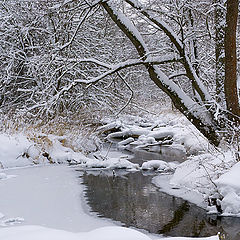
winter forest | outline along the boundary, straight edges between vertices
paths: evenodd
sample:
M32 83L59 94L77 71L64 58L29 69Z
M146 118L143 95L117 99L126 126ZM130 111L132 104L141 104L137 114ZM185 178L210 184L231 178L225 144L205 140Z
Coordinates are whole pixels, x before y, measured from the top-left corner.
M0 240L7 240L76 240L142 240L159 239L240 240L240 101L239 97L240 81L240 25L239 0L43 0L0 0L0 176Z

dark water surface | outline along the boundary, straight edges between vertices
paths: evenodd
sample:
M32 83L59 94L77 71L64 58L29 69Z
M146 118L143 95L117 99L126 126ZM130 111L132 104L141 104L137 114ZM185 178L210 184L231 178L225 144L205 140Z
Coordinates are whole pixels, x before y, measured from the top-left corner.
M145 229L151 233L162 234L169 236L190 236L194 237L215 235L219 232L225 233L228 240L240 240L240 218L221 217L206 214L206 211L182 199L160 192L156 186L150 182L152 177L158 173L149 174L140 172L128 172L121 170L116 171L116 177L112 177L112 171L97 171L85 171L82 177L83 183L86 187L85 196L88 203L92 211L97 213L99 217L103 217L113 219L121 222L123 226L132 226L141 229Z

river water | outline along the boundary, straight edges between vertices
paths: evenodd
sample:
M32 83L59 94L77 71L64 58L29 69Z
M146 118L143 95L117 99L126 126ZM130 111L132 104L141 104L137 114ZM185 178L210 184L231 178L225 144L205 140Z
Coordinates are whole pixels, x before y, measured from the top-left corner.
M90 170L84 172L81 176L84 185L86 186L85 195L86 200L92 211L96 213L100 217L109 218L113 220L118 221L124 226L130 226L146 230L151 233L160 234L167 236L175 236L204 237L214 235L218 232L224 233L228 240L240 240L240 218L225 217L221 217L214 215L208 215L205 210L180 198L175 197L162 192L152 183L152 178L160 173L152 172L144 172L140 171L134 172L128 172L124 170L117 170L115 178L110 170ZM136 156L133 161L136 162Z

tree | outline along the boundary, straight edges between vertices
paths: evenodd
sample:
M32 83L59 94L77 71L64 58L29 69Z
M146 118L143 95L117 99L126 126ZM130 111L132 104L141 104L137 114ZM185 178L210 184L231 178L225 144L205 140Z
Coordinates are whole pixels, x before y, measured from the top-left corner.
M220 108L214 106L214 100L198 76L188 56L185 46L174 32L171 27L163 21L154 12L143 6L140 2L131 0L126 0L124 1L138 11L139 14L144 16L152 24L156 26L164 32L175 46L182 61L183 66L186 72L186 75L191 82L198 95L198 102L191 98L175 84L152 62L147 62L150 53L146 44L141 34L125 15L117 10L114 5L113 1L103 1L101 4L108 13L112 19L131 41L135 47L147 70L151 79L155 82L157 86L165 92L172 100L177 109L181 112L214 144L218 145L220 139L217 132L221 127L216 120L216 108ZM239 115L238 100L236 90L236 49L234 46L236 35L236 22L238 11L237 9L238 1L227 1L227 24L225 36L226 65L225 80L225 93L228 111L235 115ZM226 57L228 53L230 57ZM233 74L234 76L228 77ZM234 92L229 93L234 90Z
M224 85L226 101L227 109L231 116L229 117L237 119L240 115L240 112L237 88L237 67L236 44L236 32L237 26L238 10L239 0L228 0L227 3L226 21L225 42L225 78Z
M180 88L172 81L153 63L146 62L149 51L140 33L128 19L121 13L114 8L114 4L110 1L104 2L101 3L113 20L132 42L138 52L140 57L143 61L143 63L147 70L151 79L155 82L158 87L168 94L168 95L172 100L177 109L185 115L210 141L216 145L220 142L216 132L217 128L214 118L206 103L211 101L212 99L200 80L197 75L186 53L182 43L178 37L167 24L144 8L139 2L128 0L126 2L143 14L146 18L165 32L177 49L179 54L182 59L182 63L185 69L187 77L189 78L199 96L199 100L204 104L200 104L192 99Z

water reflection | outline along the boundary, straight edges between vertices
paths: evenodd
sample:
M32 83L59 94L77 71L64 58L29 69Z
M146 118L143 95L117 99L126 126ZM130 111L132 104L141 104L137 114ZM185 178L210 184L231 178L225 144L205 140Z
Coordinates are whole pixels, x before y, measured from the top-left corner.
M132 226L146 230L152 233L162 234L170 236L191 236L193 237L214 235L218 232L224 232L229 240L240 240L240 219L236 218L221 218L214 216L207 215L204 210L179 198L161 192L151 183L152 175L145 174L145 176L140 172L130 173L123 171L116 171L116 177L113 179L111 171L94 171L90 172L86 171L82 176L83 184L87 186L86 192L85 192L88 203L93 211L98 213L100 217L105 217L122 222L124 226Z
M135 149L133 152L134 154L132 158L131 157L131 162L140 164L140 165L147 160L158 160L171 161L175 161L182 162L186 160L186 154L180 150L176 149L172 149L171 147L167 146L161 146L161 151L159 152L151 152L139 149Z

